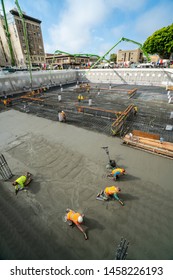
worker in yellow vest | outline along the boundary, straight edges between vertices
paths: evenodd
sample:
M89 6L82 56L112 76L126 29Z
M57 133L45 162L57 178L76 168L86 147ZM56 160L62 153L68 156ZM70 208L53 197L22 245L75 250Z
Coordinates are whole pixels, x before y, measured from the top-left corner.
M138 111L138 107L136 106L134 106L134 115L136 115Z
M15 193L17 196L17 194L19 190L23 190L25 186L27 186L31 181L32 180L31 173L27 172L27 174L25 175L23 175L16 179L12 184L14 187L15 185Z
M126 174L126 173L125 169L121 168L115 168L113 169L112 169L111 173L106 176L109 177L113 177L114 180L118 179L119 177Z

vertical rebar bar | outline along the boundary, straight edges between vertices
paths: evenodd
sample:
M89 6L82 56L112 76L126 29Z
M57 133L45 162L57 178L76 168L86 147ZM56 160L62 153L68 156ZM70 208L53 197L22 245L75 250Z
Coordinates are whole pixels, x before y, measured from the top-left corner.
M0 158L0 174L3 179L6 180L10 179L13 175L3 155L1 153Z
M122 237L119 245L118 245L115 257L116 260L125 260L127 256L127 252L129 244L129 242L127 242L127 240L123 238Z

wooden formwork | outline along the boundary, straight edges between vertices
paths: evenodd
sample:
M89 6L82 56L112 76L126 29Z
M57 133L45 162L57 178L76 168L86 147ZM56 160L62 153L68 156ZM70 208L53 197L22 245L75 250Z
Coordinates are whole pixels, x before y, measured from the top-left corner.
M167 157L173 159L173 143L162 141L155 139L154 140L155 136L156 135L143 132L143 133L143 137L138 135L142 134L142 133L136 133L136 135L135 135L132 133L127 134L124 138L122 138L124 144L135 147L135 148L140 149L156 154ZM145 134L145 138L144 136Z
M135 105L133 104L130 105L122 112L121 113L115 121L111 126L112 135L117 135L120 131L125 122L125 121L132 111L134 111L134 109Z

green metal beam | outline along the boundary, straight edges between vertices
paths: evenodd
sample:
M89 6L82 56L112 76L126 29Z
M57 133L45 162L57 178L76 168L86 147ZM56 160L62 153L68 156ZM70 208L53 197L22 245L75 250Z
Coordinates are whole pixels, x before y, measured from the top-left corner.
M133 40L123 37L114 45L112 46L114 47L112 47L101 57L91 66L89 70L95 67L98 63L99 62L104 59L105 59L105 57L109 54L111 50L115 48L117 45L123 41L130 42L138 45L143 52L145 56L146 56L148 61L150 61L149 55L148 54L145 50L142 44Z
M91 66L89 70L93 68L94 68L94 65L95 67L98 63L99 62L104 59L105 59L105 57L109 54L111 50L117 46L122 40L122 38L112 47L101 57Z
M9 30L7 18L5 8L4 2L5 1L1 0L2 7L4 18L5 25L5 29L7 40L10 53L11 61L11 65L14 66L16 65L16 63L13 49L11 40L11 36Z

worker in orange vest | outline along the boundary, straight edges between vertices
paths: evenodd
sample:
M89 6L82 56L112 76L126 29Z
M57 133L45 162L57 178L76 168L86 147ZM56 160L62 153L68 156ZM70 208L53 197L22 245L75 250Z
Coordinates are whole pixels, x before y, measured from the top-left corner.
M78 228L83 234L86 241L88 239L87 235L81 226L81 224L83 221L83 219L84 215L77 212L72 211L74 210L68 209L67 208L66 213L67 213L65 219L66 217L66 220L70 226L74 224L78 227Z
M121 201L118 195L119 192L121 192L121 189L119 187L113 186L109 186L111 187L106 187L104 190L97 194L97 199L106 200L106 201L113 197L115 199L123 206L124 206L124 205L123 201Z

